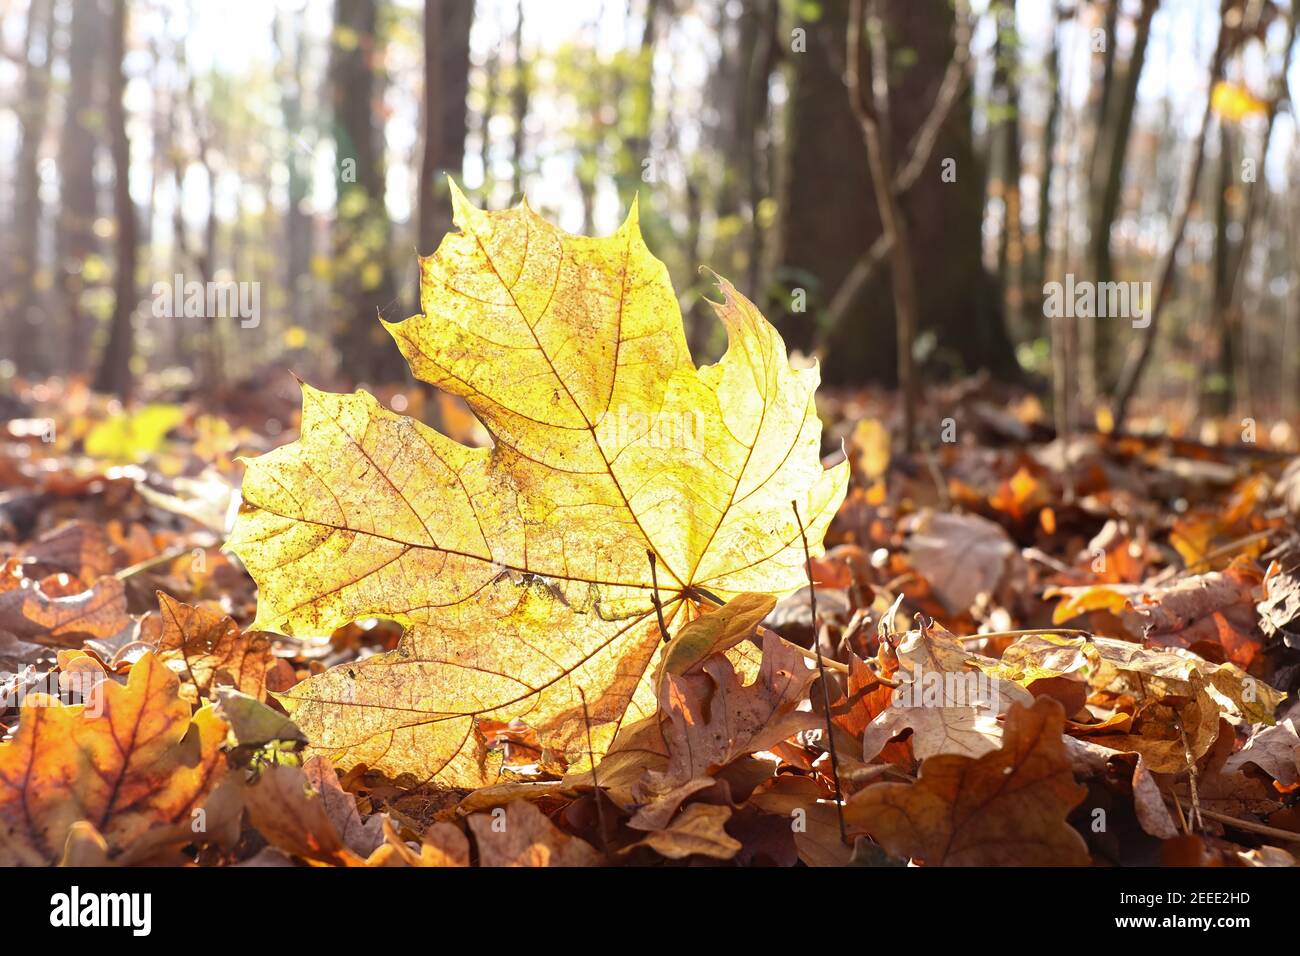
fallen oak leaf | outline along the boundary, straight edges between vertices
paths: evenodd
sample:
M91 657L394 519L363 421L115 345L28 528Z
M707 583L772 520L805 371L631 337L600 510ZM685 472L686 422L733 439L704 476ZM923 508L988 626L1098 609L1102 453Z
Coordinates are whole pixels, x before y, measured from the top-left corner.
M1264 644L1257 605L1263 579L1257 567L1247 559L1237 559L1225 571L1189 576L1169 585L1104 583L1079 587L1048 588L1044 597L1065 597L1053 612L1053 623L1058 625L1088 611L1105 610L1117 615L1130 636L1163 647L1194 649L1202 643L1219 645L1227 659L1246 669Z
M991 680L984 669L995 662L967 650L954 636L938 625L928 623L907 633L895 650L899 666L891 678L899 685L891 690L888 707L877 715L863 730L863 760L869 762L882 753L891 740L910 730L912 751L920 761L942 753L978 756L996 749L1002 732L998 718L1012 702L1032 703L1032 695L1015 683Z
M125 589L122 582L111 576L100 578L87 588L80 587L68 594L52 595L47 592L54 589L62 575L57 575L38 582L23 577L17 586L0 591L0 631L7 631L20 641L52 647L79 648L87 638L106 639L115 637L132 626L132 620L128 614Z
M650 833L642 839L620 852L627 853L639 847L647 847L670 859L678 860L697 855L723 860L732 859L742 848L742 844L726 832L725 824L732 815L732 807L714 804L694 803L689 805L664 828Z
M1300 739L1293 719L1289 718L1271 727L1256 728L1240 751L1230 756L1224 764L1224 771L1231 773L1238 772L1248 763L1254 764L1269 774L1284 788L1294 788L1300 781Z
M1006 574L1010 563L1018 557L1018 550L1002 527L980 516L945 512L923 512L909 518L901 528L910 534L906 541L907 554L916 570L929 581L932 590L950 614L959 615L968 612L979 596L994 594Z
M728 331L730 346L718 364L698 369L690 361L678 305L663 265L644 247L634 211L614 236L599 240L563 234L524 206L490 214L473 208L452 184L454 219L461 229L422 262L422 314L388 327L418 378L463 397L495 438L492 449L466 447L417 422L392 414L368 394L332 395L304 387L301 439L248 463L239 518L228 542L259 584L257 629L320 634L362 617L390 617L408 628L398 649L310 678L278 697L319 750L338 762L450 785L479 786L494 771L475 722L525 717L543 743L582 767L589 751L602 755L621 726L655 711L653 666L662 644L653 595L658 591L670 633L698 614L698 587L726 600L746 592L789 593L804 583L804 550L789 502L797 500L814 553L846 490L848 463L823 470L815 405L816 369L793 370L775 329L725 280L716 310Z
M1267 571L1263 583L1264 597L1256 606L1260 619L1261 630L1271 638L1281 637L1288 646L1300 649L1300 567L1293 565L1284 568L1274 561Z
M667 719L664 737L668 752L668 765L665 771L647 771L644 790L658 794L675 792L685 784L709 775L737 759L762 750L822 723L815 713L796 710L817 675L797 650L769 631L764 637L760 670L754 682L743 686L731 662L724 655L714 655L700 664L700 674L665 675L659 703Z
M201 699L214 699L216 687L230 687L258 700L266 700L268 672L280 665L280 660L274 656L271 641L263 634L242 631L232 618L203 607L184 604L164 592L158 591L159 615L144 618L139 638L156 649L158 656L183 679L181 695L195 704Z
M1011 706L999 749L976 758L946 754L924 760L916 783L878 783L850 797L845 809L846 821L869 834L892 854L933 866L992 865L1086 865L1090 860L1084 839L1065 821L1070 811L1083 800L1087 789L1075 783L1063 738L1064 710L1053 698L1039 698L1032 707Z
M582 867L603 865L603 857L590 844L559 829L531 803L525 800L516 800L489 814L481 813L471 815L467 820L476 842L480 865L486 867Z
M842 842L839 826L839 815L835 805L812 778L785 774L760 783L746 804L789 820L800 860L809 866L847 866L853 849Z
M207 705L195 713L178 694L179 680L151 653L134 664L125 686L106 679L92 687L84 704L66 705L49 695L34 694L24 699L18 730L12 741L0 744L0 865L44 865L61 858L71 828L79 821L89 821L116 852L127 848L153 830L167 827L181 844L192 837L191 820L226 772L221 748L228 727Z
M364 866L365 858L344 843L332 821L325 802L311 784L302 768L288 764L276 764L265 768L252 780L243 782L242 798L251 825L274 847L316 865L335 866Z

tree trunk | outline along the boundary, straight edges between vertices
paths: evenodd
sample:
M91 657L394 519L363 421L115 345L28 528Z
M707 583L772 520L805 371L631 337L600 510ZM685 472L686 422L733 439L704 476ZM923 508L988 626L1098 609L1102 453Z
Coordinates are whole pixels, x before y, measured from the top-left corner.
M524 7L522 1L518 4L513 47L515 77L511 97L514 128L512 170L512 198L518 200L523 198L523 162L526 144L526 122L528 110L530 77L528 67L523 54Z
M774 311L774 318L788 345L808 352L814 341L814 319L881 234L861 130L850 107L842 76L849 0L827 0L816 23L800 23L807 32L807 52L791 52L792 70L776 258L781 283L806 290L808 312ZM926 281L918 287L918 333L936 344L930 363L951 371L986 368L1002 376L1015 376L1018 368L1003 322L996 284L983 267L981 252L984 176L972 143L970 93L965 91L945 121L926 170L900 200L914 249L925 250L925 261L944 263L943 281ZM892 50L908 49L910 66L891 65L891 94L900 107L892 111L890 137L903 154L924 121L953 54L954 17L949 5L890 0L883 4L886 36ZM855 297L842 322L826 330L822 377L834 383L870 381L896 385L896 325L888 274L877 274ZM945 182L941 174L948 159L957 181ZM844 215L845 209L862 210L862 215Z
M309 146L299 138L304 116L304 71L306 67L306 29L303 14L294 15L291 29L286 24L287 14L276 17L274 39L277 50L281 109L286 129L291 137L285 157L288 175L285 235L286 247L284 280L294 326L301 326L309 320L311 305L304 278L309 273L312 249L312 222L304 207L310 186L310 171L308 167Z
M127 134L124 98L126 83L124 64L127 23L127 0L113 0L109 29L107 119L114 176L113 199L116 227L114 244L115 252L114 305L108 339L94 384L96 390L114 394L125 400L130 397L133 381L131 362L134 352L134 314L138 303L135 283L137 223L129 189L130 152Z
M1160 0L1143 0L1135 24L1134 42L1123 77L1123 85L1108 122L1099 133L1100 140L1094 163L1094 216L1090 227L1091 259L1095 282L1100 284L1112 281L1113 269L1110 248L1111 231L1119 211L1126 159L1139 85L1150 35L1151 22ZM1116 365L1111 358L1114 340L1114 324L1103 321L1097 324L1095 343L1095 366L1098 372L1098 386L1104 390L1113 386L1113 375L1108 372Z
M390 227L385 201L386 180L382 104L385 81L382 72L383 39L378 29L379 0L335 0L335 40L332 48L329 81L335 123L337 208L334 238L334 294L344 322L336 338L344 374L357 381L378 382L405 380L407 368L393 342L376 317L395 303L396 289L389 254Z
M418 246L421 254L432 254L444 234L452 229L450 195L445 178L449 174L459 177L462 172L466 134L469 67L469 40L474 10L472 0L424 0L424 107L425 127L419 181L418 220Z
M65 359L71 372L86 372L90 358L89 347L94 331L93 317L82 305L84 263L97 247L92 227L97 214L97 196L94 178L96 137L89 124L99 104L95 71L99 62L97 38L103 32L104 22L97 0L82 2L68 0L70 15L68 59L69 77L59 155L60 205L58 222L59 276L62 303L67 315L69 334Z
M12 317L7 324L12 340L9 351L24 374L32 376L48 370L46 357L38 346L51 337L40 334L39 328L47 319L38 291L41 208L38 165L39 151L46 124L52 51L53 0L31 0L27 16L25 47L26 55L20 104L18 108L19 144L16 157L14 210L9 245L11 289L6 289L0 299L3 313Z

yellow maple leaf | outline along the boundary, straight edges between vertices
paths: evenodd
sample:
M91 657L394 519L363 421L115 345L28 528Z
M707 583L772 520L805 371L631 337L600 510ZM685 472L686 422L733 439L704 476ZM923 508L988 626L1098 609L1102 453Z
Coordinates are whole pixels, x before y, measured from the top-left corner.
M337 761L459 786L479 786L493 775L476 721L524 719L545 745L580 765L589 745L583 691L594 753L603 753L620 727L655 711L654 664L663 645L654 607L656 584L669 632L697 616L705 593L725 601L745 592L787 594L806 582L796 502L815 554L845 492L848 464L825 470L819 460L821 425L814 406L817 369L794 370L777 331L725 280L715 310L728 331L729 349L717 364L697 369L689 356L679 307L666 271L641 240L635 205L622 227L606 239L566 235L522 205L499 213L476 210L452 184L456 232L422 263L422 314L387 326L418 378L464 398L494 439L492 449L465 447L426 425L390 412L367 393L329 394L305 386L301 439L248 463L240 515L229 543L260 586L256 629L319 634L361 617L390 617L408 628L399 649L314 676L279 697L316 748Z

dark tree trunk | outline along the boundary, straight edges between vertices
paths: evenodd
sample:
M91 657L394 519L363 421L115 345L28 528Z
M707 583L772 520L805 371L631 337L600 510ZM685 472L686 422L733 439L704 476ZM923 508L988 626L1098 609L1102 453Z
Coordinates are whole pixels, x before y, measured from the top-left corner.
M1138 89L1149 39L1151 22L1159 0L1143 0L1135 24L1134 44L1127 63L1117 101L1111 98L1112 109L1103 128L1099 132L1100 140L1095 154L1093 192L1095 198L1093 219L1090 228L1091 256L1095 281L1100 284L1112 281L1113 268L1110 250L1111 231L1119 211L1124 172ZM1104 391L1113 385L1113 376L1106 371L1115 365L1111 358L1114 344L1113 324L1102 321L1097 326L1095 362L1098 373L1098 384Z
M472 0L424 0L424 105L425 127L419 180L418 223L418 247L421 254L432 254L444 234L452 229L450 195L445 179L448 174L460 177L463 165L466 133L469 66L469 40L474 11Z
M134 352L134 314L138 303L135 283L137 223L129 189L130 150L127 134L124 98L126 83L124 64L127 23L127 0L114 0L108 32L108 89L107 118L114 175L113 198L114 212L117 224L114 242L115 252L114 304L108 338L94 384L95 390L112 393L124 399L130 396L133 383L131 363Z
M396 288L389 255L390 226L385 203L386 169L381 105L385 83L382 71L383 40L378 27L380 0L335 0L335 39L331 54L329 83L335 124L337 205L334 244L334 293L344 323L336 339L344 374L356 381L379 382L404 380L407 367L377 317L395 304Z
M777 259L782 284L808 290L808 312L773 313L789 347L809 350L814 340L814 319L881 232L861 131L850 107L842 75L849 0L827 0L818 22L801 24L807 30L808 52L790 54L794 67L789 105ZM996 283L983 266L980 249L985 177L973 147L969 90L948 116L926 170L902 199L902 212L910 228L912 249L924 251L924 263L943 263L943 280L918 282L919 332L934 343L930 366L953 371L983 368L1010 377L1019 371L1003 322ZM953 52L953 14L948 4L917 4L908 0L889 0L885 5L886 36L890 50L908 49L910 65L891 68L891 137L901 158L928 113ZM872 381L896 385L896 327L888 272L879 269L836 328L826 330L822 374L829 383ZM940 173L945 159L953 159L957 182L944 182Z
M301 13L294 16L292 30L286 26L287 15L276 18L274 38L278 53L282 112L286 129L295 137L285 156L288 175L288 201L285 230L287 249L285 260L285 283L294 324L301 326L308 320L310 305L308 290L303 282L310 268L312 245L311 219L303 207L308 194L310 173L306 166L307 150L295 132L303 128L304 106L304 79L306 44L304 17Z
M514 37L514 65L515 73L511 99L514 127L512 173L512 197L519 200L523 194L523 161L526 143L526 122L528 110L530 81L528 67L523 54L523 38L524 16L523 5L521 1L518 6Z
M97 196L94 178L96 138L89 122L101 105L94 73L99 62L97 40L105 27L98 0L69 0L70 17L68 59L69 78L59 156L60 204L58 223L59 277L62 302L67 314L69 334L66 356L69 371L86 372L90 360L89 345L93 337L93 318L82 304L84 263L97 247L92 227L97 214Z

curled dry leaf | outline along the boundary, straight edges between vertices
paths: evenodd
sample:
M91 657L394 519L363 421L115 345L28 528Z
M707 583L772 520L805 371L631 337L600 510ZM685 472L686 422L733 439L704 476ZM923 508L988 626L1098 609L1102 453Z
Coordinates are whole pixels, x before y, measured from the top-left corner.
M1224 769L1229 772L1238 772L1248 763L1258 766L1270 775L1284 788L1294 788L1300 780L1300 739L1293 719L1289 718L1271 727L1257 728L1240 751L1230 756L1225 763Z
M228 729L208 705L191 715L191 706L179 696L178 680L153 654L146 654L133 666L125 686L108 679L97 683L83 704L67 705L48 695L34 694L24 699L18 730L12 741L0 745L0 865L44 865L60 859L74 823L88 820L114 851L124 850L153 830L169 829L179 844L194 839L190 821L225 773L225 762L220 750Z
M1089 733L1093 741L1110 749L1140 753L1149 771L1157 773L1176 773L1187 769L1189 751L1193 761L1203 758L1219 735L1219 713L1232 714L1254 722L1272 721L1272 714L1285 695L1227 663L1215 665L1182 648L1151 649L1135 643L1102 637L1072 638L1056 635L1029 635L1017 639L998 662L981 665L990 676L1027 686L1036 681L1065 677L1085 683L1092 694L1102 694L1119 703L1122 698L1131 698L1136 707L1126 733L1123 721L1101 727L1072 726L1072 730Z
M66 594L51 594L57 583L57 577L38 582L25 578L18 579L16 585L0 591L0 631L8 632L21 641L52 647L79 648L87 638L105 639L114 637L133 625L128 613L125 590L122 582L111 576L100 578L87 588L77 587Z
M879 783L850 797L844 814L851 824L869 834L892 854L932 866L1007 865L1087 865L1089 858L1083 838L1065 822L1069 812L1084 799L1087 789L1075 783L1063 738L1064 712L1059 702L1043 697L1029 707L1013 706L1008 714L1000 749L976 758L945 754L925 760L916 783Z
M1258 568L1249 559L1237 559L1225 571L1189 576L1167 585L1102 584L1047 589L1046 597L1065 597L1052 614L1054 623L1061 624L1085 612L1101 609L1117 614L1132 637L1163 647L1195 649L1199 645L1208 644L1221 646L1224 657L1243 668L1248 668L1264 644L1257 604L1261 598L1263 578Z
M732 807L703 803L694 803L689 805L663 829L652 832L623 852L628 852L637 847L647 847L670 859L683 859L695 855L724 860L731 859L742 849L742 844L726 832L725 824L732 815Z
M273 652L270 640L263 634L242 631L231 617L200 607L185 604L160 591L158 617L146 617L141 633L141 639L153 645L158 655L182 680L182 696L196 704L200 698L214 699L216 687L230 687L258 700L265 700L268 672L280 664Z
M413 851L402 842L383 815L375 815L363 823L351 795L341 789L332 766L322 759L303 768L284 762L265 767L254 779L242 781L242 798L251 824L277 849L313 864L344 867L412 865L411 861L422 857L424 851ZM438 846L446 843L438 837Z
M794 370L776 330L728 282L715 309L728 331L729 349L717 364L697 369L690 359L678 305L665 269L642 242L635 211L612 237L595 239L564 234L523 205L504 212L475 210L453 185L454 219L460 230L422 261L422 314L387 326L418 378L462 397L496 439L492 449L467 447L418 422L392 413L367 393L331 394L304 387L301 439L248 463L239 517L229 542L260 586L256 629L316 635L370 615L395 619L408 628L399 649L310 678L280 697L317 748L339 762L449 785L478 786L493 776L477 720L525 718L543 744L581 767L588 751L588 727L578 689L585 691L595 754L603 754L621 726L655 712L654 663L662 644L653 602L656 584L670 632L699 613L698 586L726 600L746 592L789 593L804 583L804 551L790 501L796 500L815 552L845 492L849 464L822 469L815 404L817 369Z
M995 663L969 651L955 637L938 625L927 625L908 633L897 648L898 668L892 678L902 686L891 691L889 706L872 720L863 733L863 759L868 762L880 755L890 740L910 729L913 754L921 760L943 753L977 756L996 749L1003 731L997 718L1014 702L1032 703L1032 695L1016 684L989 681L981 667Z
M555 867L600 866L603 861L602 855L589 844L560 830L533 804L525 800L516 800L490 813L472 814L467 821L477 844L480 865L487 867Z
M967 612L981 595L994 593L1003 579L1009 564L1018 554L1017 548L1002 527L980 516L942 512L923 512L904 523L904 530L911 532L905 545L912 564L929 582L935 594L951 614L958 615Z
M660 707L669 720L664 732L669 756L667 770L646 772L646 789L659 795L690 784L741 757L766 749L804 730L819 726L821 722L812 712L796 710L816 676L800 653L773 633L764 636L760 670L754 683L743 686L730 661L723 655L713 655L700 665L700 673L665 674Z

